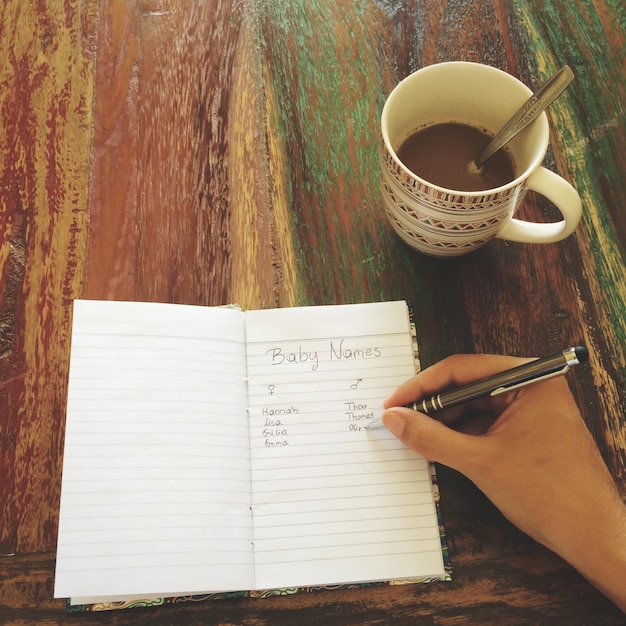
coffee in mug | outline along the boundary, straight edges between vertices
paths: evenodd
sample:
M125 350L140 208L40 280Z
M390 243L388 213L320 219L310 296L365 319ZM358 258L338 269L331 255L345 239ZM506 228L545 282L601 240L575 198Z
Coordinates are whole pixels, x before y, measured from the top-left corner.
M430 182L445 188L466 191L480 191L502 186L514 180L516 176L513 156L505 146L488 159L481 168L477 168L473 163L493 137L485 131L468 125L453 122L430 125L418 130L405 139L398 149L397 156L413 173Z
M452 179L451 168L453 160L473 162L481 152L474 130L494 136L533 93L517 79L503 71L486 65L457 61L427 66L407 77L396 86L387 99L381 116L382 148L380 153L381 191L386 213L395 231L408 244L421 252L436 256L456 256L475 250L496 237L518 242L550 243L562 240L573 232L581 219L582 207L580 198L572 186L560 176L542 166L549 142L548 120L544 112L508 142L504 150L511 156L512 174L505 162L494 180L481 183L482 189L466 190L467 177L461 168L460 178ZM546 196L561 212L563 220L551 223L536 223L515 219L514 214L529 189ZM459 138L459 126L471 127L467 140ZM443 161L433 167L434 152L443 154ZM418 149L407 141L422 144L424 154L418 155ZM455 154L462 150L468 150L462 159ZM480 140L486 143L490 138L486 136ZM414 156L417 162L407 163Z

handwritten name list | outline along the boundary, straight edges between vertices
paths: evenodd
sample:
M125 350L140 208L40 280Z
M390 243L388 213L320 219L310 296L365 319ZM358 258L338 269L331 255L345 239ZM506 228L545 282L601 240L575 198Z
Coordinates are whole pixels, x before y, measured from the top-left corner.
M338 577L345 581L371 580L415 576L415 552L419 552L434 570L441 561L441 548L427 462L406 448L386 430L367 431L364 427L382 412L382 401L402 382L415 373L415 354L405 302L339 307L319 307L247 312L246 323L251 459L253 494L255 561L258 570L263 572L263 583L270 587L282 586L286 581L302 586Z
M76 301L74 313L55 594L79 602L224 591L333 584L418 577L446 578L429 464L384 430L368 431L364 427L382 411L382 401L415 370L414 350L406 304L401 302L256 311L147 303Z

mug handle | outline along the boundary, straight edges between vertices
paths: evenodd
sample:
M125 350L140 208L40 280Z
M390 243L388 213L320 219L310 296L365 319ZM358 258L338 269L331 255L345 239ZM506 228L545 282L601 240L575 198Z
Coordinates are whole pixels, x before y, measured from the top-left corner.
M495 236L498 238L512 241L530 243L553 243L564 239L572 233L578 225L582 216L582 202L576 190L565 180L555 173L540 166L530 177L527 184L529 190L533 190L549 199L559 210L565 218L561 221L550 223L537 223L514 219L509 220Z

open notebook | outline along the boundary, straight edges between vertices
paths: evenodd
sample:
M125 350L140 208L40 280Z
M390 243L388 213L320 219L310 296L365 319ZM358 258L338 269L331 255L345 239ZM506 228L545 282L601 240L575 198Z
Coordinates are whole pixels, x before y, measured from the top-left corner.
M130 605L130 598L159 598L216 593L305 588L365 582L450 579L443 530L439 519L433 470L427 461L404 446L385 429L367 430L363 427L382 412L382 401L416 370L416 347L408 307L404 302L290 308L242 312L239 308L79 300L74 303L74 312L55 588L55 597L70 597L72 605L97 603L98 609Z

